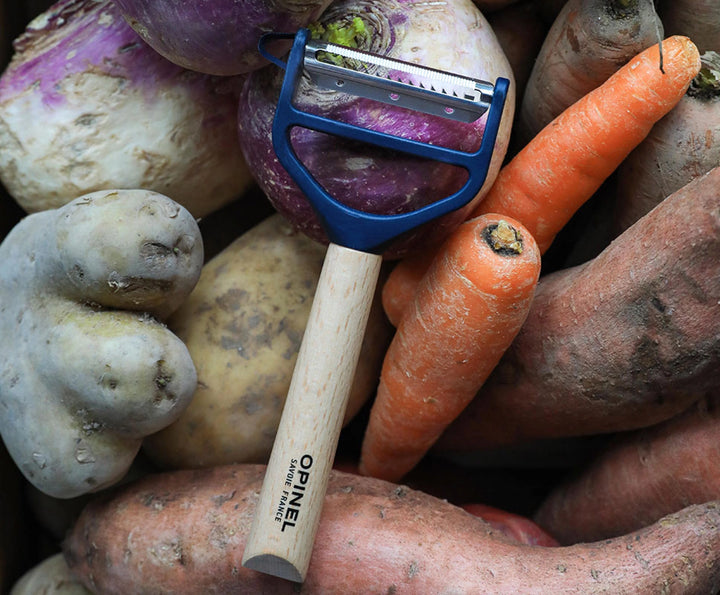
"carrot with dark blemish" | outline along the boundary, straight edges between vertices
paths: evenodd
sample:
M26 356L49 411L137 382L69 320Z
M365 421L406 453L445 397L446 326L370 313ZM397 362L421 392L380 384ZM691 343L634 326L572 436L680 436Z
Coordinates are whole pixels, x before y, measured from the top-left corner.
M489 451L509 446L525 445L546 439L601 435L647 427L674 417L717 388L720 361L720 165L667 198L608 245L599 255L584 264L545 275L539 281L531 309L522 328L474 399L437 442L435 449L462 451Z
M364 437L359 468L361 473L392 481L399 480L419 462L435 441L471 400L517 334L528 313L540 273L540 255L534 240L518 222L498 215L486 214L463 224L443 246L417 291L408 313L401 322L385 356L378 389Z

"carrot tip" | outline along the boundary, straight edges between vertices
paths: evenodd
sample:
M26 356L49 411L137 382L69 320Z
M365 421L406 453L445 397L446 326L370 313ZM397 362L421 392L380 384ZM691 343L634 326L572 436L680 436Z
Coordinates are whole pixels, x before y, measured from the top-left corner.
M484 228L482 232L483 237L486 242L494 252L504 255L518 255L523 252L524 244L522 233L505 220L500 220L497 223Z

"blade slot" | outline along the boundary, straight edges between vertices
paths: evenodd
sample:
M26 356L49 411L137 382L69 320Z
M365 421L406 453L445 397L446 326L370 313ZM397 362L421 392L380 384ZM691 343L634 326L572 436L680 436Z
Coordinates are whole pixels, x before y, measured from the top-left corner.
M304 68L316 84L320 87L372 99L391 105L398 105L402 107L467 123L475 121L486 112L492 99L494 87L491 83L365 52L325 42L309 41L305 47ZM327 55L339 57L340 60L329 61Z

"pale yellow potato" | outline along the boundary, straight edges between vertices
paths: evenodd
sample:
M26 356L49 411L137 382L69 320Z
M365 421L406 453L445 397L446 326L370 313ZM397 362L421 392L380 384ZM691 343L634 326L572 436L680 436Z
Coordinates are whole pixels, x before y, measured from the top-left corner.
M197 369L198 387L190 405L176 421L144 441L144 447L150 458L163 467L178 468L204 467L231 462L266 462L271 449L325 254L325 247L296 232L278 215L273 215L239 238L205 265L198 283L186 302L167 322L171 330L185 342ZM377 302L371 314L346 416L348 421L374 393L384 352L390 337L390 328Z

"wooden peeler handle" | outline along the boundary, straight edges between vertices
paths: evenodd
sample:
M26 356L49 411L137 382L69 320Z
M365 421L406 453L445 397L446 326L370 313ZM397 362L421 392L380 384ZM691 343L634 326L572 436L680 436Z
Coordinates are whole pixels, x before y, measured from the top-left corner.
M245 567L297 582L305 581L330 473L382 262L382 256L346 248L331 243L328 248L292 379L244 552L242 563Z

